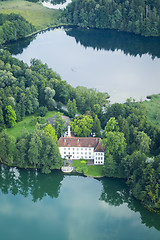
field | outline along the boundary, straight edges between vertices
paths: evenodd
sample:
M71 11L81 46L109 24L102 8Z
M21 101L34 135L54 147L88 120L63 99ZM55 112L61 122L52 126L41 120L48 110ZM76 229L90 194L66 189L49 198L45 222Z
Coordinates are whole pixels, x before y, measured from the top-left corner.
M153 95L149 101L145 101L142 103L145 108L147 112L147 114L148 120L149 120L154 124L159 127L160 127L160 94L156 94L158 95Z
M76 170L81 173L83 173L88 176L95 177L103 177L102 171L102 167L104 166L96 165L87 165L87 161L83 160L73 160L73 162L72 166L77 168L76 169Z
M29 132L33 132L35 128L37 120L37 116L35 115L30 115L32 116L28 116L24 117L23 121L17 123L13 128L9 128L7 129L7 133L16 138L21 136L26 130ZM43 123L45 123L47 119L55 115L56 115L57 112L55 111L49 111L43 119Z
M59 10L49 9L45 7L42 6L41 3L35 3L29 2L22 0L12 0L8 1L0 1L0 13L5 13L7 14L14 13L22 15L23 17L31 23L39 30L55 25L58 23L58 20L57 20L60 15L60 11Z

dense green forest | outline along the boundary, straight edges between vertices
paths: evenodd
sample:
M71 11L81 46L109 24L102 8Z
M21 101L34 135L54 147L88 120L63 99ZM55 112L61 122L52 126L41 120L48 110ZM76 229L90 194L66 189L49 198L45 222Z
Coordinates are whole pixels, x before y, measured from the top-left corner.
M88 0L90 1L82 0L75 0L64 9L62 21L66 21L75 25L78 25L82 27L98 28L103 29L116 29L122 31L132 32L136 34L140 34L144 36L160 36L160 0L129 0L131 1L125 0Z
M1 44L7 41L16 40L20 38L22 38L28 35L36 30L34 26L28 22L20 15L11 13L12 14L0 14L0 44Z

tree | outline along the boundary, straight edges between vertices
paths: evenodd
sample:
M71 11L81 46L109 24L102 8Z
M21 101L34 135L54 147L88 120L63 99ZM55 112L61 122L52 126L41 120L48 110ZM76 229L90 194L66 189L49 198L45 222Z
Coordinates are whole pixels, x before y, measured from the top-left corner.
M13 127L16 123L16 114L12 107L9 105L10 106L6 106L5 111L5 121L7 126L9 127Z
M74 134L79 137L86 137L90 135L92 131L93 123L93 118L91 116L87 115L81 115L77 117L72 122L71 120L70 125Z
M76 100L74 98L72 102L69 98L67 105L68 112L69 116L73 118L73 116L74 118L77 112Z
M49 110L54 110L55 108L55 100L53 98L55 95L55 90L50 88L51 87L46 87L44 91L45 93L45 98L47 106Z
M100 129L101 131L101 126L100 121L97 116L96 114L93 121L93 125L92 132L95 133L96 137L100 137L101 136Z
M58 113L56 118L55 121L55 126L54 124L55 129L58 139L60 138L65 131L66 127L65 125L66 121L64 119L63 120L61 115L62 114Z
M39 107L38 111L37 111L39 116L44 117L48 111L47 107L42 106L40 107Z
M53 128L51 124L48 124L44 129L49 136L52 136L53 140L57 145L58 143L56 132L54 128Z
M0 137L0 158L1 160L6 162L8 163L12 163L14 159L15 153L15 142L16 142L15 138L7 134L6 130L5 130L1 132Z
M107 123L107 124L104 130L104 136L109 132L111 131L112 133L113 131L118 132L119 130L118 121L114 118L116 117L111 117Z
M120 158L125 155L126 145L126 143L124 135L122 132L113 132L109 131L111 132L106 132L105 134L105 138L103 138L102 143L105 148L105 152L106 151L113 156L114 159L118 160L122 159Z
M114 160L112 155L107 152L105 154L105 159L103 169L103 174L104 172L105 176L110 177L115 177L116 167L117 169L117 164L115 160Z
M149 136L145 133L142 131L143 132L139 132L141 131L137 132L136 140L137 146L137 150L138 148L141 152L145 153L148 153L150 148L151 140Z
M4 123L3 111L0 107L0 133L1 131L4 127L5 126Z

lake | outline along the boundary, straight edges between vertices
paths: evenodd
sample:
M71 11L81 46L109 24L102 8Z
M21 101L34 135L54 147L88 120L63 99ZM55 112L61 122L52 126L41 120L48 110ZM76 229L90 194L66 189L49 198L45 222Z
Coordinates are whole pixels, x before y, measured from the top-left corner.
M6 240L20 240L37 239L80 240L131 240L160 240L160 216L149 212L136 200L129 194L129 190L124 181L116 179L110 179L106 178L98 179L76 175L65 175L59 171L55 171L47 175L41 173L33 170L23 170L1 166L0 169L0 223L1 239Z
M61 78L75 87L79 85L85 86L89 88L95 88L101 91L108 92L112 103L117 102L124 102L127 98L131 97L137 100L145 99L146 95L156 94L160 92L160 38L146 38L128 33L119 32L111 30L101 30L73 28L71 29L56 29L39 33L34 37L9 44L6 47L13 55L29 64L31 58L35 58L40 59L55 71L60 74Z

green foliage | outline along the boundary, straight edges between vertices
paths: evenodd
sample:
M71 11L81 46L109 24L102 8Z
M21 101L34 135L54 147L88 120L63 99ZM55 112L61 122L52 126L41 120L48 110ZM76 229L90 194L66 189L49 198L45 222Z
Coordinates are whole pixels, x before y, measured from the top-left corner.
M77 117L72 122L71 120L70 125L72 129L72 131L76 136L81 137L86 137L90 135L92 131L93 121L92 117L87 115L81 115Z
M144 153L148 153L150 148L151 140L149 136L145 133L142 131L143 132L138 132L136 137L137 149L138 149L142 152Z
M131 0L130 2L126 1L114 0L110 1L106 0L103 1L99 0L94 1L94 0L87 1L85 0L77 0L68 5L66 9L64 10L62 20L63 18L66 22L86 28L86 27L97 28L106 29L104 28L113 29L117 29L123 31L132 32L146 36L160 36L160 27L159 29L160 21L160 17L159 19L160 11L160 7L159 0L152 1L140 0Z
M9 164L13 163L13 161L15 158L15 145L16 147L15 142L16 142L15 138L7 134L7 133L5 130L0 133L0 160L4 162Z
M20 15L11 13L10 15L4 14L0 14L0 44L5 42L7 41L16 40L25 36L35 31L35 27L27 21Z
M67 105L67 108L69 116L73 118L73 116L74 118L77 112L76 100L74 98L72 102L69 98Z
M62 136L65 131L66 127L65 124L66 122L63 118L62 120L62 115L59 113L58 113L56 118L55 121L55 126L54 124L56 134L57 134L58 139Z
M118 132L119 130L119 128L117 120L116 121L115 117L111 117L113 118L109 118L111 119L108 121L106 126L104 130L104 136L109 132L115 132L113 131Z
M96 114L93 120L93 124L92 131L95 135L96 137L100 137L101 135L100 131L101 129L101 125L100 121L97 116Z
M106 152L107 152L112 155L114 159L120 160L121 157L124 156L126 149L126 142L124 136L125 135L121 132L113 132L109 131L111 132L106 132L105 134L105 138L103 138L102 143L104 147L105 145Z
M47 114L48 110L47 107L43 106L39 107L39 108L37 112L39 116L43 117Z
M49 125L48 123L47 127L46 125L44 129L49 136L52 136L53 139L56 144L58 144L58 141L57 136L55 130L50 123Z
M16 122L16 114L12 107L13 106L8 105L10 106L6 106L5 111L5 120L6 124L8 127L12 127L15 126Z

